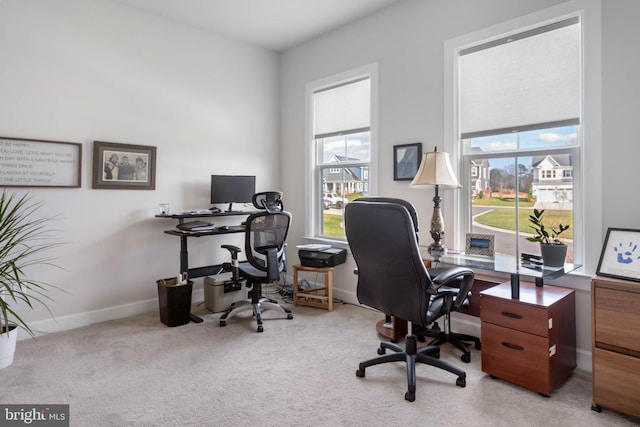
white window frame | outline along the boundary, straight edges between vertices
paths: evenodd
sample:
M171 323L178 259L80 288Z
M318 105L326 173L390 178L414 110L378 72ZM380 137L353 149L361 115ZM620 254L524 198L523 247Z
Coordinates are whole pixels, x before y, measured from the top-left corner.
M317 151L315 144L313 129L313 93L322 89L347 83L367 77L370 79L370 100L371 104L370 119L370 155L368 175L369 181L369 195L377 195L378 182L378 63L373 63L308 83L305 88L305 223L305 241L328 243L334 246L347 248L348 244L344 239L331 239L320 235L323 208L320 202L322 196L321 191L320 178L316 172L316 161Z
M445 41L444 82L444 110L445 114L444 145L461 177L461 182L466 182L468 172L462 164L462 147L459 142L458 115L458 91L457 84L459 50L501 37L535 28L544 24L579 15L582 28L582 110L580 165L573 165L580 170L573 175L580 178L574 182L574 237L574 262L585 265L582 272L590 276L595 270L599 256L599 249L602 243L602 168L600 160L602 152L601 106L602 102L601 75L601 17L602 11L601 0L572 0L543 10ZM464 247L465 238L470 226L471 199L467 187L448 196L444 212L451 212L445 222L453 225L453 247Z

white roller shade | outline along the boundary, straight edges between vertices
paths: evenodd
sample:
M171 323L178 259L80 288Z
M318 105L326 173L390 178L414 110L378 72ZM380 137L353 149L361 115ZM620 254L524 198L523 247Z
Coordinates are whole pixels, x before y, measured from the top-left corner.
M368 129L370 125L370 78L362 80L314 93L314 137L336 134L347 131L359 129Z
M566 21L499 40L460 53L460 111L461 133L463 138L512 130L520 130L542 124L557 123L579 123L580 111L580 25L575 17Z

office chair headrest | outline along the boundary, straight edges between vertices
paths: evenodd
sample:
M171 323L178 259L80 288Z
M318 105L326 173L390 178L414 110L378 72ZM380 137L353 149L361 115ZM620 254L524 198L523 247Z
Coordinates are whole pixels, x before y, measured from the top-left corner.
M266 210L270 213L276 212L280 212L284 210L282 199L283 192L271 191L255 193L252 198L252 202L254 206L258 209L262 209Z

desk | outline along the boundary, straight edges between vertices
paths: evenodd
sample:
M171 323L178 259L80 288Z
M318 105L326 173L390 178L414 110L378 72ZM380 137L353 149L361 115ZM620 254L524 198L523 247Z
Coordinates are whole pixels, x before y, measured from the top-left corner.
M564 267L554 268L540 266L530 263L524 262L515 256L505 255L497 255L490 257L477 255L457 254L452 253L438 258L432 257L428 252L428 246L420 246L421 255L424 260L434 264L439 263L476 269L505 273L510 274L510 278L512 298L518 299L519 295L519 285L521 276L534 278L536 287L542 287L545 280L550 280L559 278L581 267L581 264L565 263Z
M195 232L189 232L176 229L165 230L164 233L170 235L180 237L180 273L187 272L189 279L197 278L216 274L221 270L221 265L212 265L190 268L188 257L188 238L207 236L216 236L235 233L245 233L245 226L229 226L228 230L215 229L207 231ZM198 219L210 217L243 216L247 216L259 212L257 211L233 211L231 212L226 212L198 214L189 214L155 215L156 218L160 218L177 219L179 224L183 224L186 219ZM191 320L198 323L202 322L202 319L191 313Z
M558 278L581 267L579 264L566 263L563 268L546 268L528 263L524 263L515 256L499 255L492 257L451 253L439 258L432 257L428 252L428 246L420 246L421 255L427 267L437 267L442 264L496 272L509 273L513 299L519 298L521 276L533 277L537 287L542 287L545 279L550 280ZM387 318L378 322L376 329L379 334L395 343L406 335L406 320ZM480 293L484 290L499 284L475 278L468 309L458 311L480 318ZM392 321L391 328L384 326Z

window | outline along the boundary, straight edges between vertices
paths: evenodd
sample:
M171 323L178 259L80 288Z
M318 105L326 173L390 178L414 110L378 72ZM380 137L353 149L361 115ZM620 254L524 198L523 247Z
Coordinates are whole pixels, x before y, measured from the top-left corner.
M307 177L309 181L307 207L308 216L307 236L322 239L345 240L343 217L346 205L353 199L371 194L372 188L372 165L375 154L375 142L376 80L376 65L365 67L319 81L307 85L308 159Z
M455 195L454 217L455 247L463 247L465 233L495 234L495 252L516 255L524 252L539 253L537 245L525 240L531 234L528 217L533 208L545 209L547 218L572 227L562 235L570 246L569 259L577 263L585 263L584 247L588 238L600 245L599 213L586 207L598 205L601 195L596 188L589 203L585 199L584 191L600 173L600 167L591 177L584 174L585 152L596 158L601 148L596 136L600 130L598 114L584 115L585 87L595 88L590 98L593 111L598 112L600 99L597 72L585 70L585 52L593 52L589 56L590 70L596 70L600 36L598 23L599 2L595 0L576 0L445 42L448 62L445 66L446 82L451 98L445 101L445 111L455 112L446 117L446 136L445 149L453 154L464 189ZM589 37L594 43L594 50L586 49L585 16L590 16ZM586 215L593 215L595 227L586 232ZM584 138L588 128L592 138ZM589 167L597 163L590 160Z

